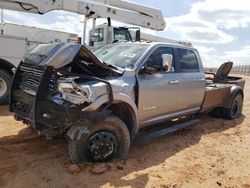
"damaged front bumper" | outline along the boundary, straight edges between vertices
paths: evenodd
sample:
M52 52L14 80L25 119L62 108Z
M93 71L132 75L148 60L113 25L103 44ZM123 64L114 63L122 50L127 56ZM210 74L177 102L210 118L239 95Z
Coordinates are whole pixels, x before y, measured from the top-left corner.
M58 133L62 133L63 130L65 130L71 126L80 123L86 123L90 121L97 121L107 115L108 112L104 110L102 111L86 111L82 110L91 106L87 103L83 103L79 105L76 105L65 100L59 97L55 97L55 93L57 92L58 88L58 79L59 79L57 71L52 67L44 67L33 64L27 63L21 63L17 70L13 80L11 91L10 100L10 111L14 113L17 120L21 120L27 124L31 125L39 132L45 132L48 130L54 130L59 129ZM109 86L109 91L108 104L112 104L113 99L111 86ZM101 80L98 78L88 78L88 79L97 80Z

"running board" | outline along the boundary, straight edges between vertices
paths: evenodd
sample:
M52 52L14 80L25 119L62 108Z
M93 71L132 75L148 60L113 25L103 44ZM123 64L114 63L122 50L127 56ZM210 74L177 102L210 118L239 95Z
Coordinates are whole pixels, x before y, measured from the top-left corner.
M172 133L174 132L185 128L200 122L202 120L198 119L191 119L193 120L189 120L178 124L173 125L173 126L154 131L148 134L139 134L137 138L140 140L144 141L148 141L155 138L167 135L167 134Z

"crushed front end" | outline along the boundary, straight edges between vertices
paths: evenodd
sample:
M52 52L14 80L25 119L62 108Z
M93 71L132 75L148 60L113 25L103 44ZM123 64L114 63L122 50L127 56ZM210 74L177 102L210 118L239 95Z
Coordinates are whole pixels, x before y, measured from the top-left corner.
M33 57L27 58L20 64L16 71L12 84L10 99L10 111L13 112L16 119L34 127L39 133L48 137L49 138L62 134L71 126L78 123L93 121L106 113L98 111L92 112L84 112L83 109L89 106L98 96L89 97L92 95L90 87L87 83L89 82L96 83L102 83L99 90L104 94L109 90L109 102L112 102L112 89L108 82L96 76L102 76L91 72L92 68L107 75L112 73L108 71L99 71L103 68L95 64L90 58L89 50L88 52L84 47L64 45L61 44L50 47L45 57L38 53L38 59ZM83 54L89 58L79 60L79 53ZM65 56L65 51L71 51L70 56ZM81 70L79 63L82 67L87 66ZM95 93L96 95L100 95L100 93ZM33 54L37 55L37 52ZM90 68L86 67L93 66Z
M57 103L52 100L57 88L57 81L58 77L54 68L52 67L43 67L33 64L21 63L19 67L16 72L12 87L11 93L10 104L10 110L15 114L15 118L22 121L27 124L31 125L39 132L44 133L48 130L59 131L58 133L74 123L77 115L81 110L84 106L79 106L71 107L73 106L65 101L57 101Z

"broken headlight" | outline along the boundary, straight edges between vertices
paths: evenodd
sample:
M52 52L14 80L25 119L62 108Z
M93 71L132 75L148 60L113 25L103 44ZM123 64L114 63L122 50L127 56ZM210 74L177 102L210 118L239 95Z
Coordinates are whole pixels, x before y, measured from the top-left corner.
M91 91L91 87L88 85L81 85L76 83L75 80L79 78L77 77L72 77L70 78L62 78L58 80L58 93L59 91L62 95L62 99L77 105L80 105L86 102L91 102L91 98L92 94Z

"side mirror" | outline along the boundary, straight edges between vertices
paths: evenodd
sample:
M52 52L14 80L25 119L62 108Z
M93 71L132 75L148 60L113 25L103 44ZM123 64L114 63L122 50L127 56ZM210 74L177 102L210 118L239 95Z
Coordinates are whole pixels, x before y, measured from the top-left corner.
M136 33L136 41L140 42L141 40L141 34L140 30L137 30Z
M162 65L164 68L166 73L167 72L173 72L174 70L173 65L172 67L173 61L173 55L169 54L162 54Z

